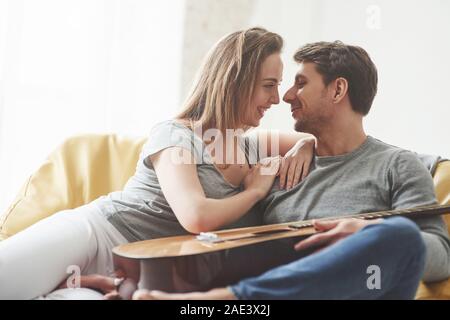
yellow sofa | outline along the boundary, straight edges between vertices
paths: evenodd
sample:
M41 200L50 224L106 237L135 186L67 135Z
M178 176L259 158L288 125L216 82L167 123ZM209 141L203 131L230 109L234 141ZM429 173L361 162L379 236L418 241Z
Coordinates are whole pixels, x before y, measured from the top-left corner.
M146 139L140 138L121 137L114 135L84 135L70 138L54 151L40 168L28 178L13 203L0 218L0 241L24 229L38 221L62 210L74 208L90 202L110 192L121 190L129 178L134 174L140 151Z
M147 138L130 138L113 135L83 135L68 139L48 157L47 161L26 181L13 203L0 218L0 241L26 228L34 223L59 211L77 207L90 202L101 196L117 190L121 190L130 176L134 174L140 151ZM439 164L434 176L434 181L438 199L441 204L450 204L450 160ZM421 299L450 299L450 280L420 286L416 298ZM445 216L448 226L450 226L450 215Z

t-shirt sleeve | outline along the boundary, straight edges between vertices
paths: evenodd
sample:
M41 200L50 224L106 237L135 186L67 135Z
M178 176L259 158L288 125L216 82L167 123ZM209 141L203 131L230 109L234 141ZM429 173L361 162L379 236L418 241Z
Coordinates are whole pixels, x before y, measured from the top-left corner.
M389 170L388 175L391 181L392 209L402 209L437 204L432 177L429 171L414 153L403 150L396 155ZM434 216L413 219L419 227L427 249L427 258L423 280L426 281L438 281L446 278L450 276L450 242L446 224L441 216Z
M184 163L194 160L197 165L202 162L202 143L200 139L196 139L193 132L187 128L176 125L172 122L167 121L157 124L152 128L147 141L144 145L140 157L145 165L151 166L151 162L144 162L148 157L168 148L175 147L179 147L183 149L182 152L174 152L173 157L175 161Z
M420 206L432 205L437 203L434 191L434 187L431 174L415 155L411 152L403 150L396 154L392 160L392 165L388 174L391 181L392 205L392 209L405 209Z

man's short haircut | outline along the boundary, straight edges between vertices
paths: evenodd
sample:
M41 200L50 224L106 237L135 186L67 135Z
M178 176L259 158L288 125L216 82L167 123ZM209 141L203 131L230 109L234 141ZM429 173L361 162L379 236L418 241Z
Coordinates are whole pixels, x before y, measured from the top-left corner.
M378 76L376 67L365 50L357 46L346 45L339 40L334 42L319 42L307 44L300 48L294 55L294 60L299 63L308 62L314 63L319 74L321 74L325 85L329 84L333 81L340 77L345 78L348 83L348 89L349 97L353 110L365 116L368 114L377 91Z

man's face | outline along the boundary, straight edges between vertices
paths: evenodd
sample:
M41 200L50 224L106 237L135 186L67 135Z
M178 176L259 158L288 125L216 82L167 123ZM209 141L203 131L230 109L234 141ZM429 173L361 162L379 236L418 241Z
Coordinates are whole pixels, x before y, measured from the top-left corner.
M295 126L295 130L299 132L305 132L313 134L317 134L318 130L327 124L331 117L331 109L329 106L331 102L328 91L324 84L322 76L316 70L315 63L306 62L299 65L299 69L296 76L294 85L284 95L283 100L291 105L292 116L296 121Z

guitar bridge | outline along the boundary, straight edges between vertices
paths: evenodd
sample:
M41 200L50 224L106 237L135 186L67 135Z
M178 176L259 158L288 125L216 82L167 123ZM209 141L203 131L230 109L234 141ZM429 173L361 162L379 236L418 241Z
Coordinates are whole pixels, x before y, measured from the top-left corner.
M225 241L224 240L220 238L217 234L209 232L202 232L198 235L197 235L196 239L203 242L213 243L217 243Z

